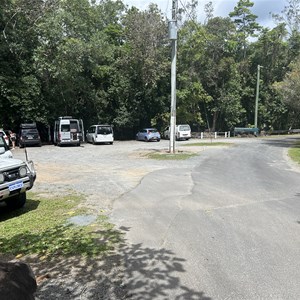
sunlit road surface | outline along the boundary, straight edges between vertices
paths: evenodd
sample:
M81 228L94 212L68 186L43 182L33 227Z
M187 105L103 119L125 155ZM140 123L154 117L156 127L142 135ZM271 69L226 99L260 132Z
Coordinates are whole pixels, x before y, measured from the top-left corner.
M125 282L131 294L131 299L240 299L299 299L300 295L300 176L299 169L290 164L286 156L287 149L295 140L291 138L269 138L267 139L250 139L229 147L207 149L178 168L175 161L174 166L152 172L144 177L138 186L115 201L110 219L124 231L127 244L122 251L126 261Z

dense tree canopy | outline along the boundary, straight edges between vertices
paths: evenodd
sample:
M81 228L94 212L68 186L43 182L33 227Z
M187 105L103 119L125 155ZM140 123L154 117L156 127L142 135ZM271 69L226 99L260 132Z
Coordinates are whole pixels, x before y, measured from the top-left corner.
M69 115L83 119L86 126L96 123L112 123L119 137L124 131L129 139L139 127L153 125L160 129L169 124L170 98L170 57L171 47L168 38L168 21L156 5L152 4L144 11L126 7L122 1L104 0L99 1L79 0L2 0L0 10L0 111L0 127L16 130L21 122L34 121L45 127L51 127L58 116ZM274 29L264 28L257 23L257 17L252 13L253 1L239 0L227 18L214 17L212 4L208 3L205 8L206 18L202 23L197 20L197 1L192 0L185 6L189 11L180 11L182 21L179 27L177 65L177 123L189 123L194 130L230 130L236 126L253 126L257 71L257 65L262 66L261 71L258 126L280 129L300 126L299 115L299 69L300 41L299 22L300 0L286 0L286 5L281 14L274 16L278 23Z

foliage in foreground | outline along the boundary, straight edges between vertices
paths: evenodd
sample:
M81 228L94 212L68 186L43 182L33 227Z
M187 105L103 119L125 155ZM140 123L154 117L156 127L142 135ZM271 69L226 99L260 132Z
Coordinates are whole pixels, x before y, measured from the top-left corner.
M104 217L96 219L94 222L86 226L76 226L67 221L69 218L79 215L87 215L88 211L79 210L77 207L81 198L77 195L68 195L63 197L49 198L41 198L34 194L29 193L31 199L28 199L24 208L16 211L8 211L2 208L0 211L0 254L12 255L19 257L26 255L37 255L42 258L48 256L61 255L65 256L78 255L93 256L95 255L108 254L121 239L120 233L114 230L113 226L106 221Z
M289 156L296 162L300 164L300 142L298 142L290 149L289 150Z

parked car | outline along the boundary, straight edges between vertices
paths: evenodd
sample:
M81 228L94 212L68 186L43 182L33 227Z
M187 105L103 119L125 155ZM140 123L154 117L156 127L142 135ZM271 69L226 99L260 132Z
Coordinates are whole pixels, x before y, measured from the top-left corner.
M176 140L187 140L191 138L191 129L189 125L187 124L178 124L180 125L176 125L175 130L175 136ZM170 139L170 126L166 127L163 133L164 138L166 139Z
M82 119L76 119L71 116L61 116L55 121L54 128L54 135L53 137L54 145L60 146L65 145L73 145L80 146L80 142L84 142L84 128Z
M35 145L40 146L42 145L40 136L35 123L29 123L27 124L22 124L20 125L19 138L19 147L22 148L25 146L33 146Z
M113 144L114 138L113 131L113 127L110 125L91 125L87 131L86 138L87 142L95 144L102 143L106 143Z
M3 136L0 136L0 202L4 201L9 208L16 209L24 206L26 199L26 191L30 190L33 186L34 182L36 178L36 174L33 163L32 161L23 161L19 159L14 159L11 152L4 139Z
M155 141L159 142L161 138L160 134L156 128L145 128L141 130L136 134L136 140L145 141L149 142L150 141Z
M10 143L9 138L9 137L4 130L1 129L0 132L0 137L1 135L4 139L7 145L9 146Z

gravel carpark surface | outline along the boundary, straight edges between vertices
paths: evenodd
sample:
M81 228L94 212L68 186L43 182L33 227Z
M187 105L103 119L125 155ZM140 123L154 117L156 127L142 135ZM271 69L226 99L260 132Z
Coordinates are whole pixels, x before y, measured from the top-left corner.
M182 161L172 161L147 159L146 155L150 152L167 152L169 148L169 141L163 139L159 142L115 141L113 145L99 145L83 144L79 147L56 147L52 145L45 145L41 147L27 147L28 158L34 161L37 172L37 179L32 191L45 197L49 194L54 195L62 195L75 191L84 195L85 200L82 205L92 209L94 215L109 214L113 206L114 200L136 187L145 175L156 170L175 166L179 168L194 164L194 158ZM62 260L57 260L44 262L38 261L34 258L26 260L33 269L35 274L41 278L36 298L41 300L68 299L126 299L130 298L122 279L124 272L122 254L116 252L115 255L97 259L84 259L80 257L74 257ZM202 151L204 147L182 147L185 143L199 142L199 140L176 142L176 151ZM14 157L24 159L25 154L23 149L14 149ZM127 251L123 249L123 253Z

